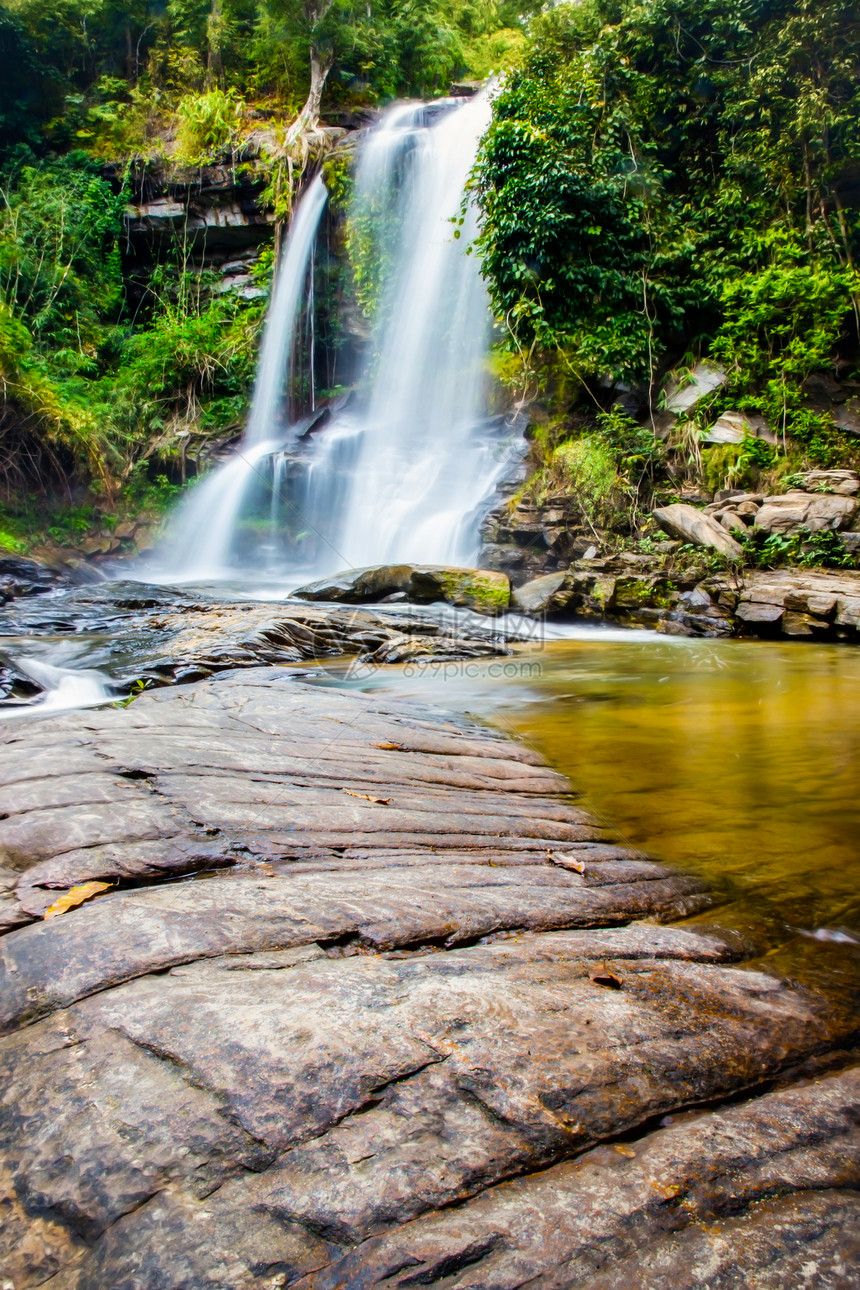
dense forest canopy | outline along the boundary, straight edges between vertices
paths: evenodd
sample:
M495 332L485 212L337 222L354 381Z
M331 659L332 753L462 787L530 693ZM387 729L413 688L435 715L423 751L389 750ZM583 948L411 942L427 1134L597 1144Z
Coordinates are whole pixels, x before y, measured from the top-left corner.
M191 263L193 249L178 243L160 262L147 285L145 309L129 297L121 217L132 196L129 165L152 162L168 174L194 176L196 166L227 160L239 178L250 155L269 186L262 194L282 219L289 211L290 185L281 181L286 154L294 189L308 156L300 147L296 174L289 149L316 126L321 107L336 113L387 102L396 97L444 93L455 77L482 77L523 43L528 0L266 0L57 0L8 0L0 6L0 375L2 390L0 487L12 496L39 481L74 475L110 493L152 473L135 465L164 430L183 422L214 430L241 422L250 387L263 303L218 295ZM263 255L257 269L265 286L273 260Z
M860 323L860 223L860 18L843 3L771 0L652 0L647 5L587 0L551 10L534 21L532 40L521 64L504 82L483 156L480 197L485 216L484 247L495 306L520 346L558 356L584 377L604 372L629 377L652 375L665 358L704 348L735 367L739 383L773 417L782 412L783 385L796 388L811 371L832 364L842 346L853 362Z
M655 450L609 406L617 389L643 384L654 407L667 371L708 356L725 364L732 381L720 397L778 427L789 465L850 459L852 446L803 392L812 372L849 376L857 366L860 314L860 18L837 0L599 0L543 7L534 0L361 0L6 0L0 7L0 409L1 486L10 498L60 475L87 484L90 497L151 496L153 445L183 427L212 434L242 424L265 301L216 291L182 239L154 265L144 291L131 290L122 216L147 165L180 179L220 161L266 185L261 199L283 217L304 167L319 157L317 127L400 97L444 94L452 81L502 72L474 184L482 216L480 250L500 332L498 369L520 392L543 397L557 439L572 435L576 404L601 405L606 415L595 469L615 470L629 458L654 462ZM253 269L264 288L273 262L269 251ZM759 466L774 466L776 454L758 444Z

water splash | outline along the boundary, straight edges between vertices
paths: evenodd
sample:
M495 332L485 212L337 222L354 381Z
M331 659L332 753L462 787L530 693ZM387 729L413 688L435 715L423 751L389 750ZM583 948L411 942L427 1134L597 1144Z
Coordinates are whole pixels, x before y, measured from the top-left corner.
M43 693L27 703L0 706L0 721L17 718L50 715L100 705L111 701L112 693L108 677L94 669L73 669L55 665L30 656L21 656L9 660L21 671L42 687Z

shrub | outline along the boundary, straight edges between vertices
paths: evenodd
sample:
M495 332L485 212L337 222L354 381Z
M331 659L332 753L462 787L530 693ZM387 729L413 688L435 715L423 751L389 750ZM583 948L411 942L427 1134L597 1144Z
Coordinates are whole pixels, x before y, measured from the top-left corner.
M178 122L176 159L191 165L204 164L216 160L230 148L240 125L244 104L232 92L215 89L199 94L187 94L180 101L177 108Z

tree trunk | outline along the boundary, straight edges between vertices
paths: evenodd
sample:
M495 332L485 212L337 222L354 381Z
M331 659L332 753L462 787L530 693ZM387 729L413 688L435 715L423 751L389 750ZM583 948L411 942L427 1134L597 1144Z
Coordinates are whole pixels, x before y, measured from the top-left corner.
M223 77L222 48L224 28L221 0L212 0L210 13L207 23L207 82L211 85L219 85Z
M288 132L286 140L288 145L293 143L304 133L313 131L318 127L322 96L327 78L333 64L333 56L331 52L322 53L316 45L312 43L310 51L311 77L309 92L306 101Z

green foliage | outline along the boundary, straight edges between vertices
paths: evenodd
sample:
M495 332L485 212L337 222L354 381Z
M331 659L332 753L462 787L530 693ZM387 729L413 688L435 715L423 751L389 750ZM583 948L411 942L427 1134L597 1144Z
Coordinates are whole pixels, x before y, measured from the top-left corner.
M718 333L715 352L731 364L737 388L789 433L803 407L799 387L808 372L829 365L838 347L858 331L860 288L855 265L860 248L860 215L853 198L860 147L860 18L835 0L655 0L585 0L551 9L534 21L532 37L519 63L503 81L476 176L485 270L497 316L506 324L510 346L539 357L561 354L583 381L604 374L653 378L661 362L707 334Z
M114 494L139 453L165 438L168 453L177 434L214 432L241 424L252 380L262 305L209 294L206 279L186 268L180 249L157 269L149 284L155 303L135 327L123 315L124 296L120 257L120 217L126 194L113 190L86 156L77 152L63 158L29 164L10 171L0 206L0 389L6 401L0 410L0 439L5 451L0 470L0 485L9 493L27 486L37 476L47 483L70 475L97 481L104 492Z
M323 165L325 183L329 196L330 207L337 213L348 211L354 191L352 161L350 157L342 153L335 153L325 159Z
M116 315L123 294L119 240L125 193L117 194L82 153L11 169L0 190L0 298L25 323L37 339L50 339L73 369L85 365L95 357L102 317Z
M790 434L808 435L802 385L812 372L827 368L850 330L853 300L860 297L860 276L854 268L843 268L837 263L814 263L801 241L776 225L764 239L772 258L769 264L724 282L720 294L724 322L712 345L713 356L727 364L734 375L734 387L751 400L771 424Z
M712 492L720 489L743 487L752 489L759 483L762 472L772 469L776 463L776 448L763 440L747 435L739 444L720 444L701 451L704 485Z
M666 454L665 449L650 427L641 425L617 408L607 412L598 414L596 419L605 442L614 455L616 466L637 490L646 477L653 479L655 471L664 464Z
M618 479L612 454L603 440L596 436L587 436L579 439L567 441L558 446L552 454L551 463L555 475L572 489L578 498L593 506L607 500L616 486Z
M29 544L24 540L0 528L0 549L19 554L26 554L29 549Z
M830 530L812 531L804 527L796 534L767 533L754 528L735 534L743 547L745 561L754 567L764 569L774 569L782 566L851 568L855 567L855 560L845 547L838 533Z
M177 109L179 124L177 135L177 159L187 164L200 165L216 160L230 149L239 127L243 108L242 102L231 92L213 89L201 94L188 94L180 99Z

